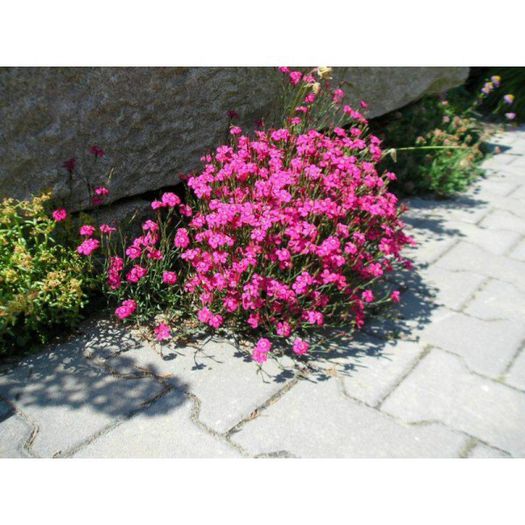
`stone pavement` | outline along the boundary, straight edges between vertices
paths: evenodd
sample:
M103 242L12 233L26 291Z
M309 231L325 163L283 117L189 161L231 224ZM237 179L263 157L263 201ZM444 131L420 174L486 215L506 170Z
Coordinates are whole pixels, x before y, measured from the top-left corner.
M525 128L498 136L496 140L504 151L486 162L487 176L465 195L450 201L412 199L406 220L420 245L412 252L417 271L396 276L403 281L402 303L390 318L372 320L365 330L352 338L342 330L321 334L308 370L293 368L289 360L267 362L264 375L228 341L209 340L193 347L156 349L103 319L86 322L82 334L0 371L0 457L461 457L482 458L525 457Z

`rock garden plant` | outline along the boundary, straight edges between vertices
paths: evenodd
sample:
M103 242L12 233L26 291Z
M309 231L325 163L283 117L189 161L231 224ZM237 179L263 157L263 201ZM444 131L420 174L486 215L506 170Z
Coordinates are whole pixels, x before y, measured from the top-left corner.
M147 324L158 341L170 341L186 320L214 330L230 329L252 335L256 341L250 355L260 364L278 347L289 349L290 354L303 355L309 352L309 334L325 326L363 327L369 310L382 303L399 301L399 291L384 278L400 266L411 266L400 252L410 242L401 219L403 208L388 186L397 177L391 172L377 169L383 155L380 138L370 133L363 111L346 105L344 91L330 88L330 69L322 68L304 72L280 68L287 85L283 98L286 111L279 127L260 127L252 136L237 126L230 126L230 142L203 156L201 170L185 177L187 192L184 203L177 194L168 192L151 203L153 216L142 224L142 234L127 242L110 225L81 226L82 243L76 248L79 255L96 260L102 253L106 292L118 302L114 313L120 321Z
M451 196L465 190L482 172L480 164L487 153L483 144L490 136L493 129L487 127L485 120L511 122L517 117L513 109L516 100L513 94L502 94L502 76L494 75L485 80L476 94L470 94L462 86L441 97L428 97L392 114L376 120L371 126L384 141L385 149L390 153L383 158L382 168L396 171L398 178L394 191L402 195L433 194L441 198ZM489 114L485 108L490 108Z
M14 199L5 199L0 202L0 353L5 355L43 343L61 329L74 327L80 321L82 309L86 306L93 283L90 274L92 260L82 257L70 248L72 237L68 233L71 227L70 219L65 209L57 209L52 213L49 207L51 197L48 193L28 201L18 201Z

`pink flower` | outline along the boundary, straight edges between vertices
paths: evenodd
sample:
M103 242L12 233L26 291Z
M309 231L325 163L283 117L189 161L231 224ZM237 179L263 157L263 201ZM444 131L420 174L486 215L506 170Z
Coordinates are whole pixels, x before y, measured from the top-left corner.
M514 120L516 116L516 113L512 112L508 112L510 113L505 113L505 117L509 120Z
M98 158L102 158L105 154L104 150L98 146L97 145L93 145L90 149L89 151L96 157Z
M98 186L100 187L95 188L95 194L102 197L109 195L109 189L103 186Z
M369 303L373 301L374 299L374 295L372 291L370 290L365 290L361 295L363 301L367 303Z
M295 354L299 355L303 355L307 353L309 348L309 344L305 341L300 338L296 338L293 343L293 345L292 349Z
M366 109L368 108L368 104L365 101L361 100L360 103L361 108Z
M147 269L139 265L135 265L128 273L126 277L127 281L134 284L147 275Z
M80 235L83 236L91 237L95 232L95 227L91 225L82 225L80 229Z
M296 86L300 81L302 77L302 73L298 71L294 71L289 73L290 83L294 86Z
M170 326L164 323L160 323L154 330L155 336L158 341L162 341L171 338L171 331Z
M123 259L117 256L115 256L110 258L109 268L108 269L107 282L110 289L115 290L121 287L122 282L120 273L124 267L124 263Z
M82 255L87 256L91 256L92 252L99 248L100 244L100 242L96 239L89 238L82 242L80 246L77 247L77 252Z
M343 90L341 89L335 89L333 93L333 102L337 104L340 104L343 99L345 94Z
M150 231L154 232L158 231L159 227L158 224L153 221L148 219L142 226L142 229L145 231Z
M213 315L211 311L207 307L203 307L202 309L198 311L197 316L199 320L200 321L206 324L208 323Z
M142 251L140 247L135 245L132 245L126 249L126 255L132 260L134 260L141 257L142 253Z
M107 224L101 224L99 228L101 233L105 234L109 234L116 231L116 228L111 226Z
M217 329L223 324L223 318L221 315L217 314L211 316L208 322L209 325L214 328Z
M276 331L277 335L284 337L289 337L291 334L291 327L289 323L285 321L283 322L278 322L277 325Z
M115 315L122 320L132 315L136 311L137 305L135 300L130 299L124 301L115 311Z
M172 285L176 283L177 281L177 275L175 272L171 271L164 271L163 274L163 283L165 284Z
M400 299L400 292L397 290L396 290L392 292L390 296L391 300L396 303L399 303Z
M156 210L161 208L164 207L165 207L165 205L164 203L160 201L154 200L151 204L152 209Z
M179 228L176 233L174 241L174 245L178 248L186 248L189 244L190 241L189 238L187 229L183 228Z
M506 104L510 105L514 102L515 98L513 94L508 94L504 95L503 99Z
M67 217L67 211L63 208L59 208L61 209L54 210L52 213L53 219L57 222L59 222L64 221Z
M174 207L180 204L181 203L180 199L176 194L169 192L163 194L161 200L164 205L170 207Z
M289 74L290 72L290 68L288 67L279 67L278 69L281 73L285 74Z
M257 343L252 352L252 357L256 362L260 364L267 361L267 356L271 348L272 344L268 339L264 338L260 338Z
M240 127L236 126L232 126L230 129L230 134L234 136L236 136L242 134L242 130Z
M180 206L179 204L179 213L184 216L191 217L192 215L192 210L190 206L185 204L181 204Z

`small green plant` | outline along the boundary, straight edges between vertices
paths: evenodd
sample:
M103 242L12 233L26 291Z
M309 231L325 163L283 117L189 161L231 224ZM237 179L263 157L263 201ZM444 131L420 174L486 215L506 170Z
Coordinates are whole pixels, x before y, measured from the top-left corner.
M391 115L378 119L372 124L372 128L383 139L386 154L382 164L388 169L395 170L398 177L397 192L403 195L432 193L439 197L447 197L465 190L471 182L482 174L480 163L485 155L484 142L491 132L491 128L487 127L487 121L511 122L516 119L515 107L517 100L512 93L504 93L502 76L493 75L485 79L481 87L473 94L462 86L450 91L446 97L427 97Z
M481 173L478 165L483 157L481 147L483 128L476 119L462 114L457 105L453 105L447 100L434 97L428 97L410 106L388 118L376 121L373 125L378 128L378 134L387 138L384 144L390 154L383 159L384 166L388 169L395 169L398 179L398 193L409 195L431 192L442 198L464 190Z
M64 210L57 210L51 215L46 208L50 201L50 193L25 201L19 201L9 198L0 201L0 355L29 349L34 345L45 342L60 329L66 327L71 328L80 320L82 308L86 305L91 284L90 269L92 261L81 257L68 246L72 226Z

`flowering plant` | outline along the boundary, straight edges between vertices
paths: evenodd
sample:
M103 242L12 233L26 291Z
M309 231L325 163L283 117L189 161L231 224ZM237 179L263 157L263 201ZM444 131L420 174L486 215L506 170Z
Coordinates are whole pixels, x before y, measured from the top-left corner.
M410 266L400 252L411 240L404 232L400 215L403 209L387 186L396 177L392 172L379 173L376 166L382 156L381 141L368 132L367 121L363 114L344 104L343 90L331 90L328 80L329 70L320 68L307 73L281 68L291 89L292 105L280 128L260 129L250 138L237 125L230 128L231 142L202 157L203 169L187 178L188 203L184 205L176 194L167 193L151 204L158 217L143 223L143 233L124 248L125 254L107 251L106 274L108 289L120 299L115 313L118 318L153 321L156 339L167 340L172 336L174 312L191 312L201 323L214 329L230 326L262 334L251 355L259 363L266 360L276 340L288 343L293 353L302 355L308 352L307 331L318 327L339 324L362 327L368 307L388 301L399 301L399 291L385 288L382 277L400 265ZM328 109L320 111L324 118L321 130L311 128L315 104L324 102ZM182 222L177 225L176 212Z
M51 197L48 193L28 201L18 201L14 199L0 200L0 353L30 348L32 344L45 342L60 328L73 326L79 321L93 284L90 274L91 261L83 258L69 249L63 226L70 221L64 208L51 213L47 210Z

